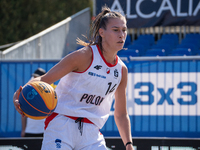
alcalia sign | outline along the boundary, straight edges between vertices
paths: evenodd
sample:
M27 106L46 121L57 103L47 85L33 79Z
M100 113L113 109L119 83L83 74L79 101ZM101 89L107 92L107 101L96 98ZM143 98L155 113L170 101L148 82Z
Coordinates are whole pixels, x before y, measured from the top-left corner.
M98 13L105 4L111 8L111 10L118 11L125 15L127 18L129 27L141 27L158 26L162 26L183 25L200 25L200 22L198 18L200 17L200 1L198 0L96 0L96 13Z

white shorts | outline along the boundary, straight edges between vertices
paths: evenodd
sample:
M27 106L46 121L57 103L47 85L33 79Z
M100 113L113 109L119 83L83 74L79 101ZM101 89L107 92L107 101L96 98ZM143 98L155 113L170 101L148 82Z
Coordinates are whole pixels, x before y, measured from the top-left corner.
M54 114L45 130L44 135L42 146L42 150L107 150L104 137L103 136L100 132L98 127L93 124L89 123L82 122L83 124L82 129L82 133L81 135L80 122L75 123L75 120L69 118L63 115L55 114L57 115Z

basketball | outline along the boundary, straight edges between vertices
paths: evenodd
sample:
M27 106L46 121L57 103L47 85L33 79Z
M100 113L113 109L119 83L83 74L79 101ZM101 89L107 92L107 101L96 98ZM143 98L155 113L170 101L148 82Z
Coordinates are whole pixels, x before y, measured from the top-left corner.
M32 119L38 120L43 119L49 116L55 109L57 105L57 96L52 86L44 82L40 81L35 81L25 85L22 89L22 90L19 96L19 101L21 110L24 112L24 115Z

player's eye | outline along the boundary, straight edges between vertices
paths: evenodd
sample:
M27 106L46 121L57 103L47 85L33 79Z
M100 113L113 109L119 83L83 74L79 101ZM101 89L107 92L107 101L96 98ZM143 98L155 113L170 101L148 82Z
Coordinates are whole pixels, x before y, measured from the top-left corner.
M127 30L126 28L121 31L125 32L127 31Z

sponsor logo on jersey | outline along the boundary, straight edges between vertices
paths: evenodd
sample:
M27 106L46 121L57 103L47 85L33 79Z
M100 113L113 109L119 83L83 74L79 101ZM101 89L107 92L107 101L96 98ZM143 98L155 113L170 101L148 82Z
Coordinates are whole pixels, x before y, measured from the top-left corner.
M108 74L110 73L110 69L108 67L106 70L107 75Z
M56 139L55 141L56 145L56 148L61 148L61 140L60 139Z
M99 77L105 79L106 79L106 76L100 75L93 72L88 72L89 75Z
M103 67L100 65L96 65L94 68L98 70L99 70Z
M114 77L117 78L118 76L118 70L116 68L114 71Z

